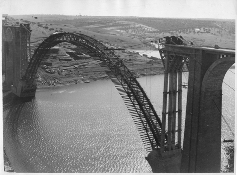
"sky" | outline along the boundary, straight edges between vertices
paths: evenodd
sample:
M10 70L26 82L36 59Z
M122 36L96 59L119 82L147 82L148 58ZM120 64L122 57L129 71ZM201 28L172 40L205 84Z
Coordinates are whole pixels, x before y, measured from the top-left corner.
M0 9L3 14L15 15L24 14L52 14L75 15L102 16L130 16L153 17L158 17L181 18L206 18L229 19L235 19L237 15L236 14L236 0L0 0Z

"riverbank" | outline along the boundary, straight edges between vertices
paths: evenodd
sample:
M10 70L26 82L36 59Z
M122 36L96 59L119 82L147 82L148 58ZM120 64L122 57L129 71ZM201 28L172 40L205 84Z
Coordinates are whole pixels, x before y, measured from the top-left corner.
M88 79L84 81L73 81L65 83L56 84L56 83L52 85L53 84L49 85L45 85L41 84L37 85L37 89L45 89L59 87L65 86L69 86L75 84L81 84L88 83L92 82L97 81L108 79L111 79L108 77L104 78L90 79ZM151 72L147 73L143 73L138 77L153 76L163 74L163 72L153 73L155 72Z
M120 130L124 132L124 127L118 124L122 117L128 114L125 109L117 110L118 106L117 103L122 102L121 98L117 93L111 82L105 81L99 81L92 84L84 84L81 86L70 86L53 90L53 88L49 90L43 90L37 94L37 98L31 101L32 105L26 105L23 111L33 109L35 112L23 112L19 122L19 128L23 129L19 134L18 138L21 139L22 146L18 147L22 150L17 150L29 154L28 163L33 169L41 162L45 163L45 168L40 172L59 172L59 168L65 168L64 172L102 172L99 168L106 164L105 170L111 172L110 167L122 167L120 171L114 170L113 172L130 172L123 169L124 164L128 167L132 167L131 163L124 163L125 157L119 157L114 161L114 156L116 150L119 153L115 154L119 156L124 149L127 156L133 159L132 164L136 159L131 154L127 154L128 147L131 143L127 143L123 149L118 150L118 143L120 148L125 139L131 140L131 137L126 135L127 131L122 134L115 135L115 139L108 140L111 136L105 137L105 131L111 132L109 129L113 128L112 132ZM138 80L149 97L157 108L159 113L161 113L162 106L160 106L162 97L163 88L162 84L163 80L162 75L149 78L142 78ZM103 148L94 147L93 151L91 145L99 144L108 143L108 145L116 145L112 147L103 146ZM222 99L233 105L231 98ZM223 137L228 139L231 135L228 131ZM126 119L122 124L127 124L130 129L131 125ZM138 142L136 142L135 149L132 153L138 153L137 148ZM228 118L228 123L234 123L232 118ZM100 149L105 154L95 154ZM28 115L26 122L22 122L26 115ZM36 118L43 122L38 125ZM28 108L28 106L34 106L37 105L37 108ZM108 100L108 104L102 102L106 99ZM115 150L110 158L111 150ZM72 166L73 160L78 161ZM98 159L91 159L95 156L98 156ZM142 144L140 149L145 151ZM91 162L98 162L95 166ZM103 128L96 132L98 127ZM6 150L11 149L11 147L6 147ZM188 89L183 89L183 96L185 91ZM90 145L87 149L84 145ZM140 157L145 160L143 154ZM112 110L115 114L107 111ZM43 130L46 125L47 131ZM145 164L139 163L140 167ZM101 138L103 141L107 140L107 142L101 142ZM86 112L79 112L84 109ZM108 118L104 119L107 113ZM70 159L63 159L68 156ZM121 139L116 138L121 135ZM88 169L83 169L86 165ZM107 165L109 162L113 165ZM136 161L134 165L139 164ZM142 170L138 172L147 172ZM44 135L49 133L50 130L50 135ZM152 92L150 94L150 86ZM19 110L15 110L19 114ZM88 129L83 127L91 127ZM9 135L5 135L7 139ZM77 140L76 144L73 140ZM90 140L94 140L93 144ZM136 141L132 140L132 144ZM99 101L95 102L96 98ZM93 113L90 116L89 112ZM114 163L119 163L114 166ZM103 92L99 90L104 89ZM38 128L41 129L39 133ZM81 164L82 161L86 163ZM59 140L62 144L58 143ZM51 156L55 151L56 153ZM101 113L99 110L103 110ZM34 124L32 127L30 124ZM117 127L119 129L113 129ZM52 138L53 140L48 140ZM9 153L9 158L11 157ZM113 161L108 161L112 159Z
M108 75L104 72L109 71L108 67L100 66L101 62L98 57L90 57L82 59L73 59L72 57L70 61L60 61L60 57L53 55L53 56L46 58L40 68L38 69L36 82L38 88L46 88L51 87L64 86L72 84L89 83L92 81L96 81L105 79L109 79ZM146 55L141 55L137 52L127 51L115 51L115 53L118 57L118 59L121 59L131 72L133 72L135 77L141 77L151 75L156 75L163 74L164 70L162 60L155 57L149 57ZM60 49L61 54L65 48L72 47L67 45L63 45Z
M38 77L37 81L37 89L42 89L53 88L63 86L68 86L74 84L90 83L90 82L102 80L107 79L109 79L108 75L105 74L105 70L107 70L107 69L100 67L98 63L92 62L94 60L87 59L89 60L83 60L83 62L86 62L87 67L83 66L80 67L80 74L78 74L78 77L75 77L75 73L72 72L74 71L69 71L69 74L60 75L56 74L51 74L46 72L41 68L39 68L38 73L41 78L40 82ZM125 59L124 62L129 69L133 71L135 76L138 77L142 77L146 76L163 74L164 69L162 64L160 60L151 61L151 59L144 57L134 53L135 58L130 56L130 58L129 59ZM11 161L10 163L4 148L4 171L7 172L14 172L13 168L11 166ZM10 92L5 92L3 96L7 96ZM60 78L60 81L56 81L54 80L59 80ZM134 61L133 59L138 59ZM41 83L44 81L46 83Z

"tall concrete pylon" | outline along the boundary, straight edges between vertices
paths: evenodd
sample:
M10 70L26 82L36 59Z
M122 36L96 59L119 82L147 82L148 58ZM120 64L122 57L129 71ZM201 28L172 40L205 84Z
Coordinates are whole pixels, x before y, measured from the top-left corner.
M12 25L4 24L2 27L2 59L2 67L3 73L5 76L5 80L3 84L3 90L9 91L8 90L16 91L16 88L19 82L19 81L25 73L26 69L28 65L29 53L29 41L30 35L29 24L16 24Z
M180 172L191 173L219 173L221 164L221 130L222 112L221 114L222 106L222 85L224 77L229 68L235 63L235 51L227 49L219 49L203 47L183 46L166 45L164 50L168 53L178 55L188 59L189 69L188 91L187 100L185 126L183 146Z
M162 133L167 133L167 143L161 145L161 149L154 150L148 155L147 159L152 168L153 172L162 173L220 173L221 159L221 127L222 115L221 111L222 107L222 85L224 77L229 68L235 63L235 51L227 49L219 49L203 47L184 46L165 44L162 53L164 56L164 62L166 66L165 70L169 72L169 76L165 71L164 94L162 126L166 131ZM189 71L187 102L186 113L185 126L182 151L176 145L172 136L170 138L169 134L175 133L176 129L179 133L179 127L176 126L172 127L172 122L166 122L165 116L167 109L171 119L170 121L175 120L175 115L171 114L176 111L171 108L176 105L172 105L172 98L176 99L175 94L181 91L177 89L177 83L175 74L167 68L168 64L171 70L180 70L180 68L177 69L177 65L182 65L185 61ZM172 129L165 129L165 123L170 124ZM169 92L167 92L167 84L169 84ZM168 107L166 106L167 100L169 100ZM179 62L180 57L183 61ZM169 98L167 98L167 93L169 94ZM179 145L179 138L177 144Z
M220 173L221 161L221 142L222 100L222 85L224 77L229 68L234 64L235 60L234 51L230 51L219 49L208 50L196 49L193 51L194 55L190 57L189 68L189 76L188 91L186 113L184 140L183 146L182 159L181 172L195 173Z

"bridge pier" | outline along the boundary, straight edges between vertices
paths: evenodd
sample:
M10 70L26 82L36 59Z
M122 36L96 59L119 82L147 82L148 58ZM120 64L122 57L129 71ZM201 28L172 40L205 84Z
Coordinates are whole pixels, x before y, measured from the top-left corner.
M28 66L29 51L30 47L29 48L30 38L30 29L29 24L21 24L9 25L5 24L2 28L3 30L2 51L3 73L5 76L5 80L3 84L3 89L4 91L8 91L12 90L13 93L17 92L18 94L19 90L19 86L18 88L19 81L25 74L27 66Z
M23 80L20 80L17 85L18 86L13 86L12 84L11 89L11 90L13 93L19 97L34 97L36 92L36 84L34 83L30 85Z
M211 53L201 50L195 50L195 56L190 57L189 70L189 77L187 103L186 114L185 131L183 149L181 172L196 173L220 173L221 161L221 143L222 103L222 84L225 74L234 62L234 58L220 58L219 53Z
M184 46L165 44L165 46L162 50L163 56L165 60L169 60L169 55L173 55L175 59L179 58L180 56L183 58L183 62L187 62L189 72L188 89L185 125L183 147L180 173L220 173L221 159L221 138L222 108L222 85L224 77L229 68L235 63L235 54L234 50L222 49L218 49L203 47ZM162 123L163 125L163 118Z
M150 165L153 173L180 173L181 160L182 154L181 156L181 151L180 149L167 152L164 153L161 149L155 149L150 152L146 158L146 159Z
M161 54L165 69L164 76L164 85L163 98L162 121L162 128L161 135L160 148L154 149L150 152L146 158L152 169L153 173L180 173L181 159L181 129L182 107L182 69L184 62L182 57L170 54L165 51Z
M174 55L165 51L161 53L163 63L165 68L164 77L163 105L162 114L162 128L161 133L160 148L154 149L150 152L146 158L152 169L153 173L180 173L181 159L181 131L182 109L182 69L184 62L182 57Z

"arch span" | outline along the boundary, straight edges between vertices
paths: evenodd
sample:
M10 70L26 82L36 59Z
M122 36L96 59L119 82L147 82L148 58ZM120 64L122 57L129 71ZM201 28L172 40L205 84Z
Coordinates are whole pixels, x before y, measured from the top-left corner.
M156 112L145 92L136 79L133 75L120 59L110 50L104 45L100 42L88 36L82 34L70 33L58 33L50 36L43 41L35 51L26 70L26 72L19 84L18 90L19 96L26 96L35 94L36 86L34 82L36 76L37 70L43 58L50 48L62 42L66 42L71 43L78 46L82 46L86 49L96 54L100 59L103 65L107 66L111 70L107 73L111 79L115 84L117 89L124 100L126 105L130 112L139 131L141 137L144 143L146 150L149 151L160 146L161 128L161 121Z
M60 33L56 34L53 34L43 41L35 51L26 70L25 77L24 75L23 80L27 81L30 84L32 84L35 78L36 73L39 66L43 58L50 48L58 44L63 42L67 42L78 46L82 46L88 50L96 53L100 56L103 61L104 59L102 58L108 57L108 53L105 53L104 50L106 48L103 44L92 38L82 34L66 33Z

